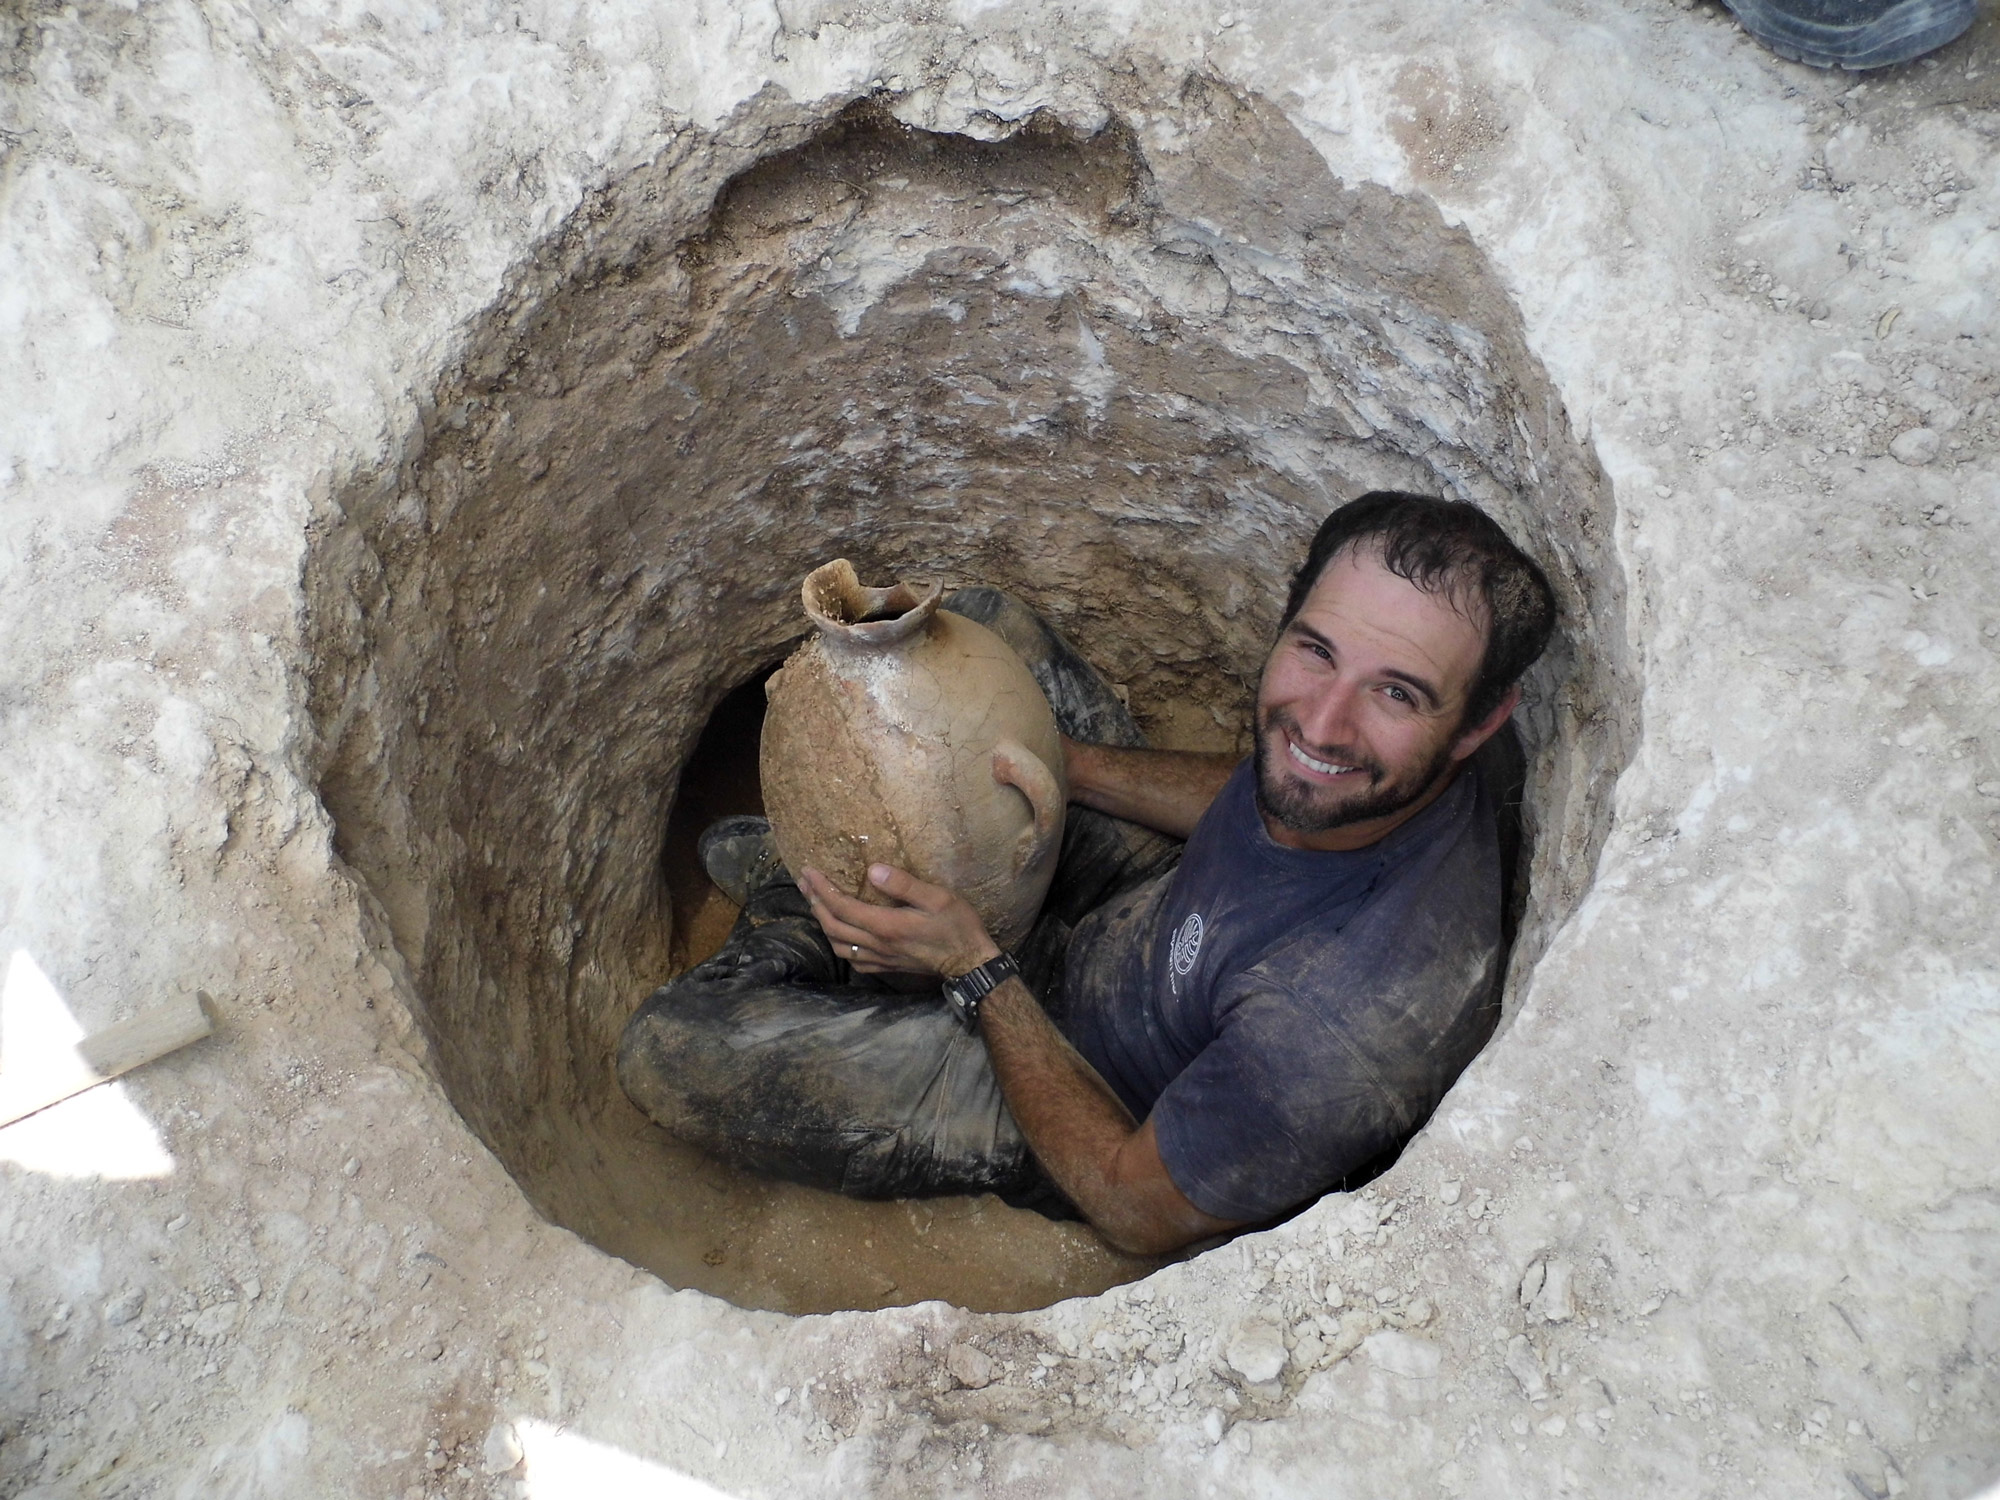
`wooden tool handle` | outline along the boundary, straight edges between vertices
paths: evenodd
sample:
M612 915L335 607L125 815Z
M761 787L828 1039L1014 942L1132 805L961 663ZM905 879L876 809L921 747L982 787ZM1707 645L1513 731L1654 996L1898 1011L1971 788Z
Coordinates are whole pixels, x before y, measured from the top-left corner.
M178 997L81 1040L73 1048L53 1059L36 1058L33 1077L20 1077L27 1060L16 1060L0 1079L0 1127L4 1127L96 1085L106 1082L211 1034L214 1025L209 1009L213 1002L204 990Z

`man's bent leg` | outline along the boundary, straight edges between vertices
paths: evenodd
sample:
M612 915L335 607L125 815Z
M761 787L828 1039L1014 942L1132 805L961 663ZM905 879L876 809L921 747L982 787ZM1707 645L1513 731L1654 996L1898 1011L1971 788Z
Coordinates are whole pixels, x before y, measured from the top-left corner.
M858 1197L894 1197L991 1190L1012 1196L1030 1188L1040 1175L1003 1100L982 1043L962 1028L940 995L899 995L855 978L833 955L796 886L782 879L757 892L720 954L657 991L626 1026L618 1061L619 1080L632 1100L672 1135L748 1169Z

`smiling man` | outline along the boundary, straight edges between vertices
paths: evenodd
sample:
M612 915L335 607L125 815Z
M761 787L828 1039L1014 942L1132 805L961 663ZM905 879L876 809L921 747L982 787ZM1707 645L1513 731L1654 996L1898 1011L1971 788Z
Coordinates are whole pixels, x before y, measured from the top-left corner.
M1003 954L957 894L879 865L869 877L894 906L851 899L812 870L787 878L755 819L720 824L704 843L710 871L746 908L723 953L657 993L628 1028L619 1066L627 1092L667 1128L724 1155L777 1174L869 1196L989 1189L1051 1211L1074 1209L1123 1249L1154 1254L1277 1216L1360 1174L1406 1141L1488 1037L1497 1018L1502 922L1501 792L1486 756L1554 626L1553 598L1541 570L1470 504L1381 491L1344 505L1325 521L1296 577L1260 685L1251 760L1145 749L1109 687L1025 607L993 590L965 590L946 603L1008 637L1044 685L1064 729L1073 814L1045 914L1019 954ZM933 975L941 988L930 1000L887 993L871 975Z

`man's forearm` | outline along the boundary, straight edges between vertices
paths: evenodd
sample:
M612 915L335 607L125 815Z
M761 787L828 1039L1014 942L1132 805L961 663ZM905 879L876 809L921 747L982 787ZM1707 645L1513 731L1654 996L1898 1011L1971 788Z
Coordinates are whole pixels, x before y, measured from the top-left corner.
M1074 802L1180 838L1187 838L1243 757L1236 755L1126 748L1068 742L1065 747L1070 796Z
M1201 1212L1181 1193L1165 1167L1151 1122L1136 1126L1120 1101L1047 1017L1027 987L1016 977L995 988L980 1007L981 1032L1006 1100L1037 1158L1086 1218L1116 1246L1138 1253L1160 1253L1236 1226ZM863 973L962 976L1001 953L964 897L884 865L869 868L869 882L896 905L873 905L834 888L823 874L809 868L799 871L800 882L828 939Z
M1161 1169L1148 1129L1134 1124L1129 1112L1055 1026L1020 979L1012 979L995 990L981 1005L981 1029L1006 1101L1043 1168L1083 1214L1114 1246L1138 1254L1162 1254L1223 1227L1188 1204Z

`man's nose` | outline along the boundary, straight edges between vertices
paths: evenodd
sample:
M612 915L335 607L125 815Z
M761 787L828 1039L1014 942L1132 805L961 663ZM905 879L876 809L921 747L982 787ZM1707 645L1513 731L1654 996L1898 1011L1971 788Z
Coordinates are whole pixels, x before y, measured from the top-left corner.
M1296 716L1300 731L1309 746L1324 748L1352 748L1355 743L1358 701L1358 689L1337 678L1296 708Z

